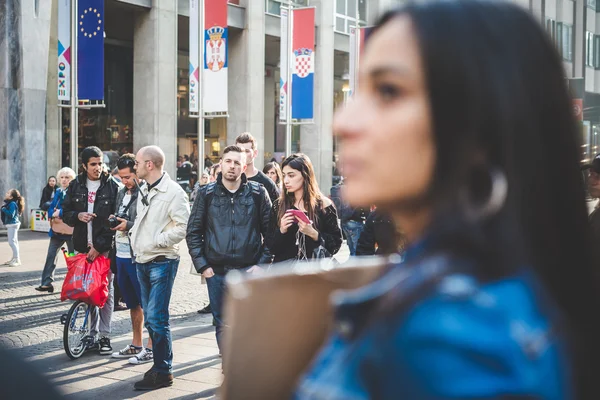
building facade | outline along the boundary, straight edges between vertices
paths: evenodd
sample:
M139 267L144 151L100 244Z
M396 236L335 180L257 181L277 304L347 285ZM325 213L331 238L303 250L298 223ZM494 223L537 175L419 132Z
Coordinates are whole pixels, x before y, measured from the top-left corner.
M285 126L279 124L280 0L230 0L228 6L229 42L229 117L204 120L204 138L198 139L198 120L188 116L189 0L105 0L105 108L80 110L78 120L78 144L80 149L97 144L106 154L105 161L113 167L119 154L134 151L145 145L155 144L164 149L167 157L167 172L175 176L177 157L187 155L200 171L205 162L198 157L200 150L212 162L217 162L222 151L241 132L250 131L259 141L259 166L274 158L279 161L285 152ZM57 97L57 1L7 0L0 5L0 59L7 57L8 63L0 62L0 192L15 187L21 189L28 200L28 208L35 208L48 175L52 175L63 166L73 165L69 152L71 136L68 109L59 109ZM315 116L313 125L294 126L292 134L292 150L306 153L313 161L321 188L327 194L335 176L336 141L331 132L334 109L346 101L349 85L349 32L352 27L368 25L387 9L399 4L402 0L293 0L296 6L316 6ZM563 56L566 77L585 77L584 121L585 157L596 151L595 133L600 127L600 20L596 0L515 0L525 7L545 26Z

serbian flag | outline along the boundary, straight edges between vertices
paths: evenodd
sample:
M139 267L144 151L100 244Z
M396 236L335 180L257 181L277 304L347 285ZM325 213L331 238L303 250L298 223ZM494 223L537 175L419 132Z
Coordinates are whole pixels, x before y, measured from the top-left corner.
M78 100L104 100L104 0L78 0L78 14L77 18L78 22L77 26L78 36L77 48L78 64L77 76L78 84Z
M227 0L212 0L208 1L204 1L204 26L205 30L204 37L204 67L202 80L203 88L203 108L205 113L226 113L228 110L228 37L228 27L227 23L228 11L228 4Z
M292 56L291 69L292 67L291 88L291 96L292 100L291 109L292 119L313 119L314 97L315 33L315 8L304 8L292 10L292 46L291 50Z

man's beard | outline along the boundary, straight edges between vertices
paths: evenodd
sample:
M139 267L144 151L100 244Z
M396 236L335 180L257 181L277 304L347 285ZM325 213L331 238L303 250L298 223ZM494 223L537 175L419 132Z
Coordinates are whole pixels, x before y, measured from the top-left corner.
M238 180L240 178L241 174L239 175L235 175L235 173L233 173L233 178L230 178L228 177L229 173L223 173L222 176L223 179L228 181L230 182L234 182Z

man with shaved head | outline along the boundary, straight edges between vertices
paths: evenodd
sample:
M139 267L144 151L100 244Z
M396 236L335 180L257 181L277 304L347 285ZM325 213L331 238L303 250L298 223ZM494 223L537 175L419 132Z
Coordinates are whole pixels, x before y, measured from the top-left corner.
M169 304L173 285L179 263L178 243L185 238L190 211L186 193L163 169L165 158L164 152L158 146L146 146L138 151L135 161L137 176L147 182L141 187L137 205L137 214L134 225L130 232L131 246L137 268L137 275L140 283L142 307L144 312L145 324L153 343L153 366L144 376L143 380L135 383L135 388L139 390L150 390L173 385L172 364L173 354L169 318Z

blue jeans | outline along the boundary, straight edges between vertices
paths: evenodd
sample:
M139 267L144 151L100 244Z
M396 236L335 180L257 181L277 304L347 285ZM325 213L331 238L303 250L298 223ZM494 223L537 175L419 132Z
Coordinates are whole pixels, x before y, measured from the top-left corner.
M342 228L345 234L351 257L355 255L357 246L358 240L364 228L364 224L360 222L350 220L342 224Z
M222 336L225 326L223 318L223 304L226 291L225 274L216 274L212 277L206 279L209 297L210 305L213 317L214 317L216 326L216 338L220 353L222 354ZM236 269L240 271L247 271L250 267ZM235 268L226 268L226 272Z
M137 263L137 276L140 284L141 294L141 300L145 321L145 325L152 339L154 360L153 370L163 374L172 374L172 362L173 358L172 345L169 317L169 307L174 281L178 270L179 259L160 262L152 262L143 264Z
M57 259L59 255L59 251L62 246L66 242L68 248L69 254L74 252L71 236L61 235L54 233L50 238L47 256L42 275L41 285L44 286L50 285L54 280L54 273L56 266Z

